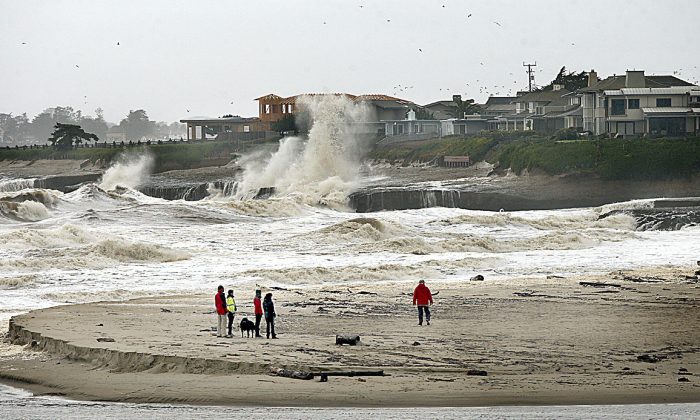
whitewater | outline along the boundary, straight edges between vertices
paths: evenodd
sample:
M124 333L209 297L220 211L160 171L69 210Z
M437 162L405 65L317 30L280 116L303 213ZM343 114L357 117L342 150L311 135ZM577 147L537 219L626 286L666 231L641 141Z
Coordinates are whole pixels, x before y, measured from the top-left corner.
M347 205L347 197L358 185L372 185L362 174L361 151L365 146L355 141L351 121L361 120L363 111L334 97L332 103L315 104L317 120L308 138L285 137L275 153L243 157L243 171L235 190L227 194L212 187L209 197L201 201L167 200L146 196L136 189L148 176L153 160L148 156L125 158L113 166L99 182L86 184L70 193L34 188L32 181L4 176L0 182L0 324L4 331L11 316L29 311L64 304L108 300L120 300L161 294L214 293L218 283L234 289L242 301L252 294L255 286L302 287L323 284L355 285L403 281L408 292L418 280L465 282L479 273L488 281L518 281L629 269L650 269L663 265L686 266L700 259L700 227L689 225L677 230L638 230L635 218L623 212L599 218L610 211L649 207L650 199L590 208L509 212L491 212L441 207L371 213L358 216ZM266 199L253 198L261 187L275 187L276 194Z

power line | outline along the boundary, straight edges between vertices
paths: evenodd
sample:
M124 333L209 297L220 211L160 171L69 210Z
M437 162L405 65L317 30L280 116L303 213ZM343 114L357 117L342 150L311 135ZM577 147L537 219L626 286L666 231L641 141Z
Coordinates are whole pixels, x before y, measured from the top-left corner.
M522 66L527 67L528 79L528 91L532 93L532 87L534 83L534 78L535 78L534 74L534 70L532 68L537 66L536 62L533 64L526 64L524 61Z

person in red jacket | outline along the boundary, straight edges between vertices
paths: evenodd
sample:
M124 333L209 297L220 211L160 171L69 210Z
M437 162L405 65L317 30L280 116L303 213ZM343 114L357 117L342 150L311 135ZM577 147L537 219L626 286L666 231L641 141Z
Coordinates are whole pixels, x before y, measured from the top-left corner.
M417 305L418 309L419 325L422 325L423 321L423 314L425 311L425 317L428 325L430 325L430 320L431 316L429 306L433 304L433 300L432 295L429 288L425 284L425 280L420 280L418 286L414 289L413 298L413 305Z
M226 331L227 313L228 311L226 303L226 297L224 292L224 288L221 284L217 289L217 293L215 296L215 303L216 311L218 316L217 337L223 337Z
M261 290L255 290L255 296L253 301L254 305L255 323L255 338L261 338L260 331L260 325L263 313L263 310L261 300Z

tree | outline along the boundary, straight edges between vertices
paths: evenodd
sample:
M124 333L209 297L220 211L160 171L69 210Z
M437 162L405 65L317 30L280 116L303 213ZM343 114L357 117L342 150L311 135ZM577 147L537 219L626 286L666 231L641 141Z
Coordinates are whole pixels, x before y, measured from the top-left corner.
M468 99L463 101L460 95L453 95L453 101L457 107L451 111L452 117L462 119L466 115L470 115L479 113L481 111L481 107L477 104L474 103L474 99Z
M131 110L125 119L120 122L120 127L122 127L130 140L140 140L145 137L148 138L152 138L155 134L155 122L150 120L145 110L141 109L136 110Z
M19 116L13 117L11 113L8 114L0 113L0 133L3 137L0 137L0 142L11 143L17 143L23 141L26 136L28 120L26 113Z
M94 133L98 138L105 139L108 128L107 123L99 115L95 118L88 116L82 117L77 123L85 130L91 133Z
M433 113L424 108L417 108L415 111L415 115L417 120L435 120L435 117Z
M83 140L87 141L91 140L98 141L98 137L94 134L85 132L79 125L56 123L55 128L51 136L48 140L55 147L62 149L69 149L73 146L73 142L76 145L81 144Z
M52 108L47 108L39 114L34 117L29 127L29 133L38 141L48 138L52 130L56 123L69 124L79 124L80 122L76 119L77 115L72 107L63 107L59 106Z
M558 74L552 82L546 86L537 90L549 90L554 84L563 85L568 90L572 92L585 87L588 86L588 73L584 71L578 73L574 72L567 72L566 68L564 65L560 70Z
M271 130L281 133L292 131L297 132L297 129L295 121L295 116L292 114L288 114L281 119L271 124Z

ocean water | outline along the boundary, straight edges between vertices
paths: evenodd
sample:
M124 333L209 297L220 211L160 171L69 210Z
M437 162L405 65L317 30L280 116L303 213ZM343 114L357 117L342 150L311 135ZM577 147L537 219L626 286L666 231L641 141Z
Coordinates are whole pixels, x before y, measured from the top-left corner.
M0 385L0 413L4 418L39 419L53 418L70 419L90 419L94 418L113 419L135 418L144 419L176 418L180 419L223 418L268 419L350 419L363 418L420 420L427 419L580 419L685 419L700 418L700 404L647 404L592 406L528 406L444 408L302 408L268 407L226 407L149 404L107 403L69 401L54 397L36 397L23 391Z
M237 296L252 295L254 286L310 287L321 284L345 285L400 282L410 291L418 280L462 282L479 273L488 281L544 280L549 274L563 276L670 265L693 265L700 255L700 226L686 226L678 230L638 230L635 218L622 212L599 220L599 216L611 210L627 210L651 207L651 200L614 203L603 207L539 211L489 212L450 208L386 211L359 215L347 209L347 196L359 185L367 186L372 180L362 179L358 149L347 119L360 118L362 110L346 110L348 103L319 104L317 119L309 139L285 138L276 153L243 157L238 188L227 194L212 188L209 197L198 202L170 201L147 196L136 190L148 176L149 156L126 158L108 170L101 181L84 185L70 193L34 188L33 180L22 180L2 175L0 187L0 332L12 315L54 305L178 293L213 293L218 283L235 289ZM9 410L24 418L24 406L63 407L62 400L28 398L5 390L0 403L0 411ZM509 416L512 411L445 411L443 417ZM136 413L171 409L115 405L114 418L123 410ZM259 187L274 186L279 193L270 199L252 199ZM201 408L178 408L178 416L195 416ZM379 417L406 417L406 413L386 409ZM99 405L72 403L82 408L88 417ZM522 408L519 413L538 417L537 408ZM568 416L565 411L549 411L546 416ZM264 412L246 409L252 417ZM290 414L281 409L279 416ZM645 409L629 413L643 414Z

